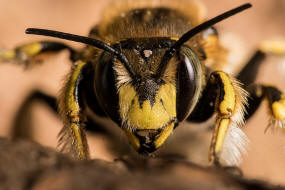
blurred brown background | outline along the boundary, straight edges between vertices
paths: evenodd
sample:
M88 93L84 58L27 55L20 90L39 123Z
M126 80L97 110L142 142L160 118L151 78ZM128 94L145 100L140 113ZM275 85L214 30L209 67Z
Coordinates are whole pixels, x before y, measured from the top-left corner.
M76 0L0 0L0 49L5 48L12 48L20 44L32 41L43 39L43 37L25 35L24 30L28 27L39 27L69 32L81 35L87 35L90 27L96 23L109 0L86 0L82 1ZM67 52L64 52L47 58L41 66L37 66L25 72L23 68L16 65L6 64L0 64L0 85L1 89L0 98L0 136L10 137L14 117L20 105L31 91L33 89L39 89L51 95L56 95L61 87L65 74L69 72L70 66ZM285 184L285 134L280 132L270 133L263 134L267 125L268 119L266 112L266 105L264 102L261 108L247 124L244 129L251 141L250 149L248 154L245 158L242 166L245 176L264 179L274 183ZM237 16L218 24L218 30L222 33L232 33L238 36L242 40L245 47L241 50L246 57L250 56L260 41L267 39L273 39L281 37L285 38L285 1L279 0L258 0L250 2L253 4L253 8ZM55 147L57 142L56 137L61 125L60 120L42 103L36 102L31 110L32 119L29 126L32 131L31 137L36 141L46 146ZM281 81L285 80L285 58L276 58L269 56L259 73L258 82L262 82L276 85L285 92L285 83ZM107 139L101 135L89 135L89 143L92 150L92 157L96 158L100 157L110 160L114 158L113 154L108 152L104 149L104 145L108 144ZM207 0L203 0L208 11L208 16L212 17L224 11L249 1L239 0L233 1L223 0L215 1ZM75 47L83 47L75 43L66 42ZM174 132L173 138L178 138Z

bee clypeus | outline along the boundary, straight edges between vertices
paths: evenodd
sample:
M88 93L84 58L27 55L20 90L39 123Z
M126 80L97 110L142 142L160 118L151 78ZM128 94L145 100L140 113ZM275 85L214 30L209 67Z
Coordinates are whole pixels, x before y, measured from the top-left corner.
M228 63L226 49L219 43L217 30L212 26L223 20L251 7L251 4L245 4L206 21L199 14L200 4L195 1L190 1L188 5L181 7L179 3L161 4L154 1L143 1L134 7L125 5L120 1L120 6L106 11L106 15L99 24L93 27L88 37L80 36L46 29L28 28L25 33L55 37L87 44L85 48L79 51L72 48L60 42L50 41L43 41L22 45L13 50L1 51L0 56L1 60L15 60L25 64L33 60L36 56L49 51L56 52L66 49L70 51L70 58L73 62L72 70L60 96L59 107L64 126L60 133L60 142L63 152L69 152L79 159L89 159L89 153L84 130L84 126L88 118L86 112L87 108L100 116L109 117L124 131L134 149L140 153L145 154L152 153L162 146L169 136L180 123L185 120L192 122L203 122L216 115L215 125L209 152L209 159L211 163L219 165L238 165L241 160L241 153L245 152L248 139L240 128L248 118L252 116L263 99L268 99L271 120L270 124L284 129L285 117L285 96L275 87L254 83L259 65L261 64L267 53L285 54L285 50L281 44L275 42L262 44L254 55L235 77L223 72L223 66Z

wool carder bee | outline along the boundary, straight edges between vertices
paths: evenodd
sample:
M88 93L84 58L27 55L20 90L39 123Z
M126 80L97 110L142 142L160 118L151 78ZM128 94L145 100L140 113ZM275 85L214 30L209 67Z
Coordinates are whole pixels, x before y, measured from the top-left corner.
M49 41L42 41L22 45L13 50L1 51L0 58L4 60L15 60L24 64L32 64L35 57L46 52L56 52L66 49L70 51L70 58L73 62L72 70L59 98L59 107L64 126L60 134L60 143L63 152L69 152L79 159L89 159L89 154L87 141L84 130L84 124L88 118L85 110L89 109L99 116L107 116L115 122L125 133L135 150L143 154L149 154L161 147L180 122L185 120L193 122L203 122L216 115L215 125L209 153L210 162L217 165L238 165L241 160L241 154L246 151L247 138L240 128L248 118L252 116L263 99L268 99L271 120L270 124L284 129L285 119L285 96L276 87L259 84L254 84L258 68L268 53L285 54L285 49L282 43L263 43L245 66L235 77L223 72L223 65L227 64L227 50L220 44L217 32L213 25L225 19L250 8L252 4L244 4L209 20L205 21L200 14L200 4L195 1L189 1L187 6L176 3L165 3L154 1L142 1L133 6L129 3L126 7L121 1L119 6L106 11L106 15L99 24L92 28L88 37L80 36L46 29L28 28L25 33L54 37L88 44L83 50L76 50L61 42Z

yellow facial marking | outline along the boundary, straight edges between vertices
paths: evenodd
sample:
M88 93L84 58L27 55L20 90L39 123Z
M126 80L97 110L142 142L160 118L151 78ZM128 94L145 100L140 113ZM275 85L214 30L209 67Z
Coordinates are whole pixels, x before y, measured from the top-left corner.
M217 138L215 146L215 152L217 153L221 151L223 147L223 144L226 133L227 132L230 121L230 119L224 119L220 121L219 126L217 133Z
M281 99L280 101L276 102L275 101L272 105L272 109L274 117L279 120L284 120L285 118L285 99Z
M27 55L28 56L33 56L38 54L42 49L42 47L40 43L35 42L35 43L28 44L23 46L20 48L20 52L21 52Z
M222 116L223 115L228 115L232 113L230 112L233 112L235 108L236 99L235 94L234 86L232 84L230 77L226 74L222 72L219 72L220 77L222 81L224 88L224 97L222 101L219 106L219 110Z
M129 127L136 129L159 129L167 124L171 119L176 118L176 89L174 85L170 84L165 84L161 86L156 95L154 105L153 103L153 107L148 99L142 103L142 107L140 107L138 96L134 88L130 85L125 85L119 88L119 97L120 115L123 121L127 123Z
M159 148L165 141L171 133L173 131L174 127L174 123L172 123L166 127L159 135L155 141L154 143L156 148Z

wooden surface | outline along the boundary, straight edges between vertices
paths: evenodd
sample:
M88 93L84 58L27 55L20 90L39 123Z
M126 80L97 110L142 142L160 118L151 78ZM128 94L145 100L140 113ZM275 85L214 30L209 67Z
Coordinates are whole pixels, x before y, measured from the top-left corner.
M254 189L263 190L280 190L285 188L280 186L272 185L262 181L244 179L240 175L231 173L230 170L225 170L221 168L209 167L203 167L179 159L171 158L166 158L134 157L130 156L119 159L113 162L103 161L104 160L75 161L50 149L38 145L29 141L21 140L13 142L0 138L0 189L11 190L76 190L80 189L89 190L104 190L110 189L115 190L128 189L145 190L143 189L154 190L166 190L175 189L184 190L194 189L205 190L209 189L214 190L229 190L227 189L240 190Z

